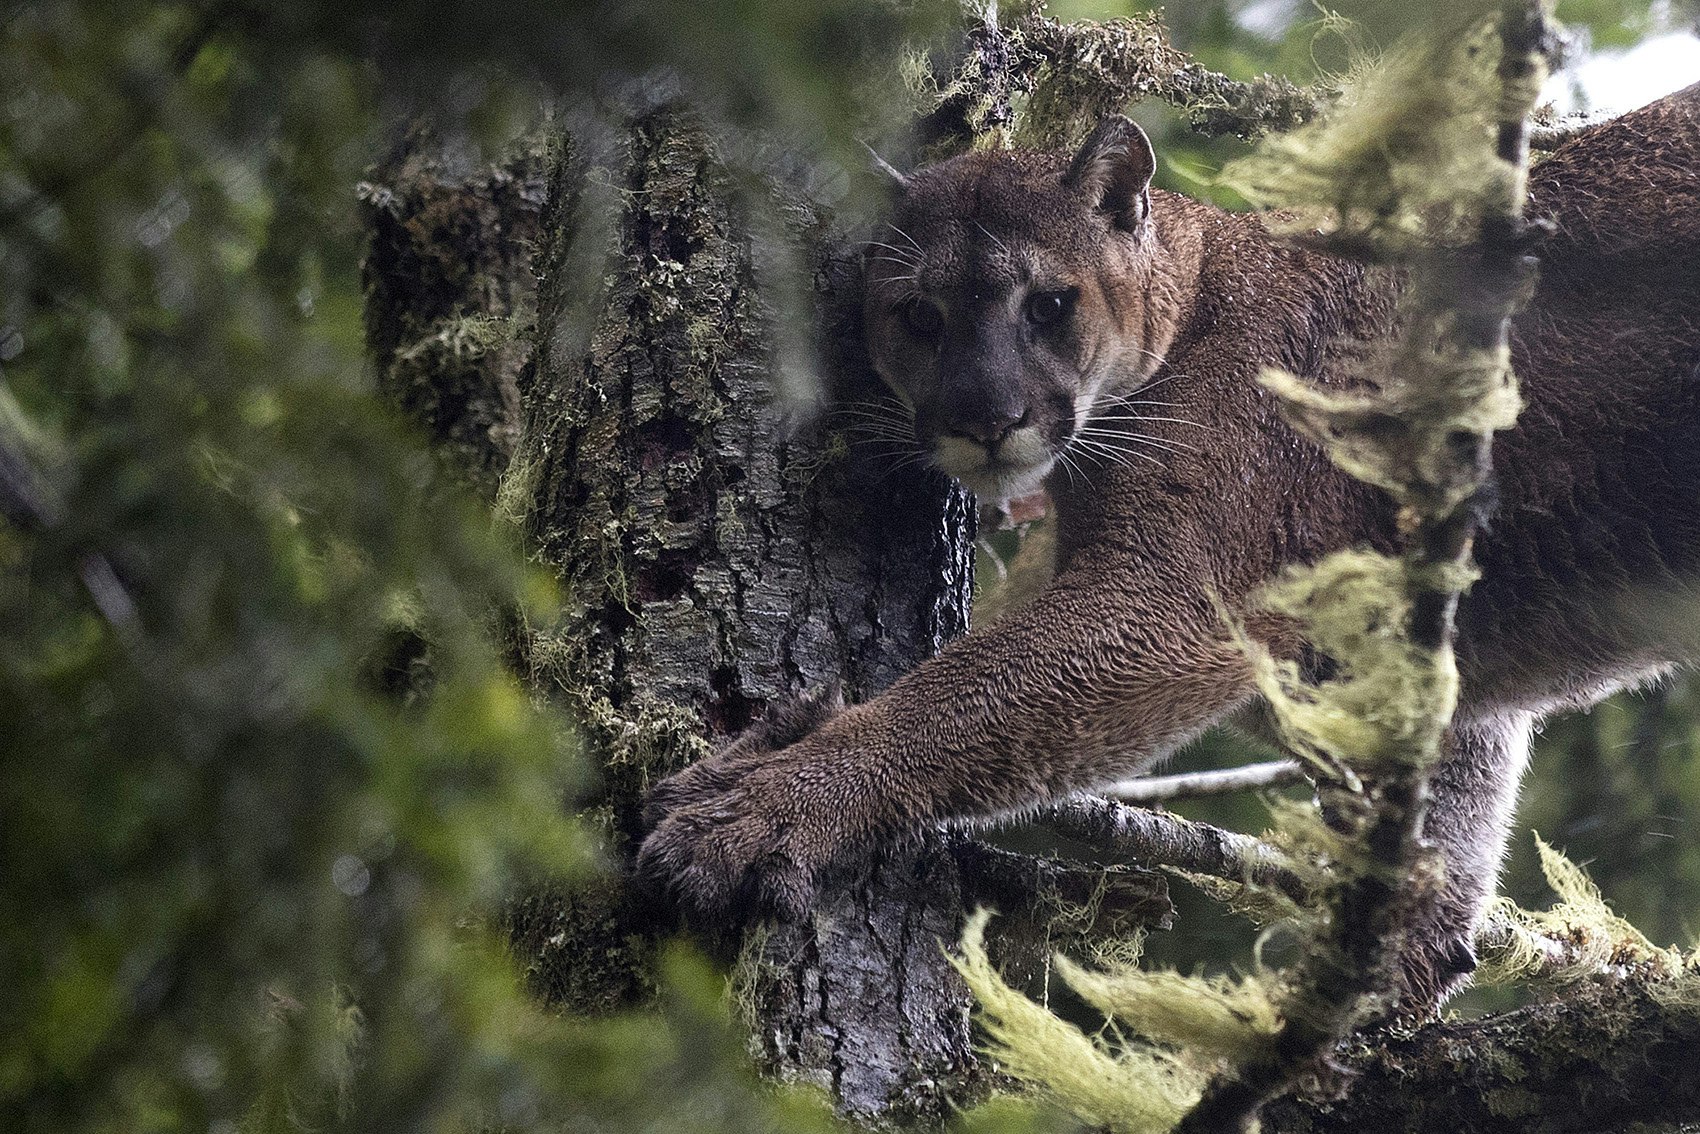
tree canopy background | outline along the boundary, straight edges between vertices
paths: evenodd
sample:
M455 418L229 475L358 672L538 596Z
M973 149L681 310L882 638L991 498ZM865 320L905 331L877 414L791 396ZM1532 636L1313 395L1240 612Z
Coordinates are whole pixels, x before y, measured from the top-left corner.
M598 870L599 852L566 806L581 777L570 720L524 691L503 666L501 620L560 601L507 530L442 474L423 442L374 391L362 324L360 180L422 113L468 166L489 160L548 115L590 119L632 99L689 96L729 122L764 128L815 163L854 162L854 139L899 132L904 42L943 42L954 8L861 0L365 6L214 3L202 4L22 3L0 16L0 853L0 1117L18 1130L505 1129L812 1129L828 1123L817 1101L755 1088L722 1017L720 980L681 950L649 1009L591 1022L541 1011L516 982L495 928L499 904L525 882ZM1586 864L1617 908L1658 942L1692 942L1700 903L1700 691L1676 682L1550 726L1526 788L1522 820ZM1341 37L1392 38L1403 16L1395 5L1346 6L1350 30L1300 4L1173 4L1167 16L1177 44L1230 76L1272 70L1304 83L1346 62ZM1599 48L1622 47L1695 16L1652 0L1579 0L1558 9ZM1196 139L1176 120L1154 124L1167 186L1199 194L1237 143ZM1240 941L1202 904L1174 957L1221 962ZM1525 839L1505 888L1537 905L1541 886ZM1262 822L1250 802L1209 811L1244 830ZM1067 3L1056 15L1117 15L1116 6ZM1009 1130L1007 1112L964 1121ZM1219 762L1221 741L1189 758Z

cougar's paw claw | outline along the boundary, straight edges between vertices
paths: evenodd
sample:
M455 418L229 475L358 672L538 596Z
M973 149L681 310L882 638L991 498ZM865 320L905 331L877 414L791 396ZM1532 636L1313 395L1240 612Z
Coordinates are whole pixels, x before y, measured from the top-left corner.
M654 786L644 801L644 826L654 830L670 813L702 803L729 791L771 754L806 739L841 712L845 704L839 684L834 683L791 700L778 703L730 745L711 758L689 767Z
M715 799L670 812L646 838L638 854L638 875L673 899L690 914L706 920L729 914L744 916L770 913L795 920L808 911L814 895L813 868L786 845L783 830L757 813L743 792L733 790Z
M641 879L670 895L688 913L710 918L726 914L775 913L795 919L814 905L816 873L854 840L856 804L866 802L844 785L844 768L845 738L826 735L841 724L842 701L834 687L824 691L778 707L724 751L665 780L654 788L645 803L645 819L651 831L639 850L637 868Z

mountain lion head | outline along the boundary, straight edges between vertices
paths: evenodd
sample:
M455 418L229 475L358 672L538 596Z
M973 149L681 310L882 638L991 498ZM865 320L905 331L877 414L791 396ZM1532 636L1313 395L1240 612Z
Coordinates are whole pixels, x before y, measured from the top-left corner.
M1092 441L1081 433L1095 413L1106 414L1152 376L1173 338L1177 319L1174 289L1152 285L1158 244L1151 218L1150 180L1156 164L1150 142L1140 127L1118 115L1103 122L1077 153L970 152L906 176L885 167L898 183L893 216L868 245L865 318L873 363L911 416L915 440L935 465L984 497L1002 499L1032 491L1071 448L1089 453Z

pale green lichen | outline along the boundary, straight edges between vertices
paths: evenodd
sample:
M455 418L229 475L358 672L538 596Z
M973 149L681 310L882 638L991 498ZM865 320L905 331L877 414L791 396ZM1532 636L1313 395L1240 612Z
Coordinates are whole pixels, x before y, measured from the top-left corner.
M1545 911L1527 911L1504 897L1498 900L1488 917L1476 982L1493 985L1525 981L1559 987L1598 977L1601 973L1633 971L1653 979L1649 993L1674 1004L1700 1004L1700 955L1657 946L1609 907L1598 888L1580 867L1536 836L1543 876L1560 900Z
M1123 1134L1157 1134L1169 1130L1196 1102L1208 1080L1209 1071L1167 1049L1151 1044L1131 1044L1116 1053L1005 983L991 963L983 942L989 912L982 910L971 917L965 929L960 956L951 960L980 1003L980 1023L988 1038L987 1052L1005 1073L1034 1086L1088 1123Z
M1012 138L1017 145L1070 149L1082 142L1103 116L1124 111L1132 99L1160 92L1162 80L1176 72L1184 57L1169 45L1161 14L1154 12L1097 23L1046 26L1051 33L1030 93L1018 106Z
M601 759L606 769L631 768L648 778L639 787L645 792L654 781L711 755L711 745L702 735L702 722L693 708L640 692L618 709L603 697L584 700L580 710L585 731L602 739Z
M1280 1024L1272 977L1193 977L1170 970L1142 970L1128 965L1092 971L1059 956L1054 961L1056 971L1071 988L1096 1009L1146 1040L1184 1050L1189 1061L1225 1060L1231 1062L1247 1059L1263 1051Z
M1271 705L1287 746L1319 773L1350 788L1358 782L1357 771L1396 761L1431 760L1457 697L1457 673L1449 651L1428 651L1411 642L1406 633L1412 594L1411 566L1406 560L1354 549L1332 555L1311 567L1292 570L1264 589L1257 604L1265 610L1291 617L1304 626L1313 646L1336 662L1337 675L1322 685L1307 681L1295 662L1275 658L1260 644L1242 636L1259 688Z
M398 362L411 363L428 358L445 356L458 362L464 362L480 358L497 348L513 341L518 323L513 317L482 314L459 314L434 321L416 340L396 351Z
M1337 236L1355 238L1387 255L1473 239L1476 218L1520 189L1518 170L1495 155L1492 138L1507 98L1495 69L1500 51L1496 20L1486 15L1487 4L1461 5L1450 28L1428 37L1413 38L1385 54L1374 66L1358 69L1337 103L1317 122L1269 139L1256 152L1227 166L1220 180L1259 206L1297 210L1292 230L1319 228Z
M1279 398L1284 416L1299 430L1322 446L1336 464L1353 476L1386 490L1400 505L1431 513L1446 513L1477 491L1478 479L1472 464L1459 461L1455 441L1462 435L1483 435L1512 427L1522 406L1506 348L1479 349L1462 346L1453 332L1458 315L1449 307L1448 282L1417 278L1401 300L1401 319L1406 331L1384 355L1373 392L1344 392L1316 387L1278 368L1265 369L1259 381ZM1442 577L1412 581L1438 589L1461 589L1469 580Z
M493 508L494 516L498 523L512 526L515 530L523 531L536 501L539 479L539 466L537 462L517 453L499 480Z

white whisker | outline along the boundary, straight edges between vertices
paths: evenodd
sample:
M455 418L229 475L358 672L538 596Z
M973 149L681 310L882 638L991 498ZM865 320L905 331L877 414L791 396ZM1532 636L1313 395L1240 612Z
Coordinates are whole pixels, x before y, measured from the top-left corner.
M1007 254L1010 254L1010 249L1002 240L993 233L982 223L977 220L973 223L983 234L996 244L997 247Z
M1057 453L1057 460L1059 465L1068 477L1071 488L1075 486L1077 470L1082 479L1090 483L1083 469L1079 469L1077 464L1069 455L1066 447Z
M1101 415L1093 414L1087 420L1094 422L1126 422L1139 423L1162 422L1187 425L1213 432L1213 427L1187 419L1137 414L1121 415L1109 414Z
M1167 467L1160 459L1147 453L1131 449L1117 449L1097 440L1084 438L1077 434L1070 443L1080 447L1083 451L1121 464L1125 467L1130 467L1125 458L1139 458L1162 467Z
M909 234L893 223L888 222L887 227L899 237L905 240L913 247L915 251L925 255L925 249Z
M878 241L868 241L866 246L870 248L880 248L888 250L893 256L880 258L890 259L895 258L899 261L913 267L918 267L919 263L910 250L897 246Z
M1091 437L1103 444L1121 441L1128 441L1174 452L1199 452L1196 446L1170 439L1116 430L1094 430L1083 426L1079 434Z

